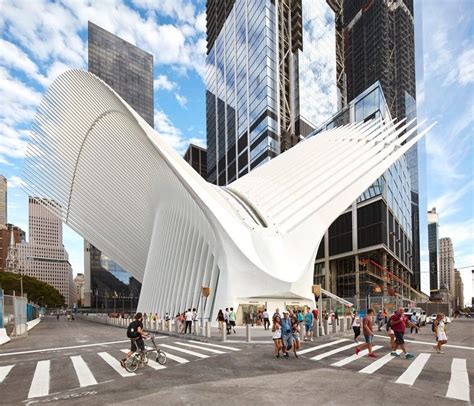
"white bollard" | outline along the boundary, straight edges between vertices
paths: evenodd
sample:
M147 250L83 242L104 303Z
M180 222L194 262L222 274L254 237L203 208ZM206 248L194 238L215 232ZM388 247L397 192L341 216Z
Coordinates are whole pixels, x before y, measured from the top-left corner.
M300 325L300 340L303 341L305 337L306 333L306 330L305 325L306 324L302 323Z
M332 322L332 332L334 335L337 331L337 323L335 319L333 319Z
M328 330L328 320L326 319L324 319L323 324L323 335L328 335L329 331Z
M193 323L193 331L194 335L199 335L200 327L200 325L199 320L195 320Z
M251 342L251 327L248 323L246 326L246 342Z
M210 338L211 336L211 326L209 321L206 321L206 337Z
M166 323L168 323L168 332L170 332L171 334L172 330L172 321L170 320Z
M313 324L313 336L315 337L319 337L320 335L319 321L320 320L316 319Z
M176 322L175 325L175 332L179 334L179 322Z
M222 342L223 341L225 342L227 339L227 333L225 328L222 328L221 335Z

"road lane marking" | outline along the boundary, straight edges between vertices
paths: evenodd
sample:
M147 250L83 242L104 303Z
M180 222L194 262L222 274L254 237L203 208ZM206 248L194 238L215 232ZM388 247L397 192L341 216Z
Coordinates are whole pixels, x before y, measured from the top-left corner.
M84 387L97 384L97 382L91 371L81 356L70 356L71 360L77 376L80 384L80 387Z
M226 346L214 344L191 340L188 340L192 343L198 344L206 346L212 346L212 347L224 349L234 351L240 351L240 349L233 347Z
M451 376L447 392L446 397L465 401L470 403L470 396L469 379L466 364L466 359L453 358L451 366Z
M397 379L396 383L409 385L413 385L429 359L432 354L425 353L421 353L415 358L404 373Z
M19 355L35 353L46 352L50 352L66 350L79 348L94 347L105 345L115 344L119 343L130 342L130 339L126 340L123 340L108 342L89 344L73 346L53 348L42 349L36 350L31 350L18 352L4 353L0 353L0 357L8 356L13 355Z
M148 356L148 361L146 365L150 367L155 370L159 370L167 368L166 367L151 359L149 355ZM122 349L121 351L126 354L130 351L127 349Z
M359 343L352 343L345 346L338 348L310 358L312 360L317 361L328 357L335 354L346 350L354 347L360 345Z
M50 368L50 360L45 360L37 362L37 363L33 378L29 389L28 398L33 398L37 397L46 396L49 394Z
M167 359L170 359L179 363L180 364L188 363L190 361L186 359L167 352L166 353ZM151 347L145 347L148 349L154 349Z
M302 355L310 352L315 351L319 349L325 348L339 343L348 341L348 339L340 339L335 341L323 344L318 346L310 347L308 348L297 352L298 355Z
M368 354L368 349L367 349L360 351L359 355L354 354L350 356L332 364L330 365L337 367L341 367L350 363ZM373 346L372 350L375 351L381 348L383 348L383 346Z
M226 352L210 348L206 348L198 345L189 344L187 343L175 342L175 344L176 344L188 347L200 349L201 350L210 352L216 354L226 354Z
M10 366L6 366L0 367L0 384L1 384L9 373L10 371L14 366L15 365L8 365Z
M357 372L361 373L370 374L371 374L375 372L383 366L392 360L396 356L393 356L389 353L383 357L375 361L366 367ZM403 351L400 350L396 350L397 354L399 354Z
M167 344L161 344L161 347L167 348L181 352L195 356L201 358L207 358L210 356L202 354L189 350L172 346Z
M448 344L444 344L442 348L450 347L448 348L453 348L464 349L474 351L474 347L463 346L457 345ZM411 342L409 343L428 345L432 347L433 347L433 342L427 342L414 340L404 339L405 342ZM389 337L381 335L375 335L375 337L387 339L391 339Z
M107 352L101 352L97 354L110 366L118 373L123 377L128 377L135 376L135 374L129 372L119 364L121 363Z

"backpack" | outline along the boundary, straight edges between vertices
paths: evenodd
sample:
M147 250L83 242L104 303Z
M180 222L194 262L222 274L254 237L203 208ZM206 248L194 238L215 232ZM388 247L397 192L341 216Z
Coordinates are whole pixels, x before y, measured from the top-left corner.
M137 338L139 336L138 329L138 323L135 319L135 321L131 322L128 327L127 330L127 337L131 339Z
M432 332L435 332L435 325L436 321L437 320L433 321L432 326Z

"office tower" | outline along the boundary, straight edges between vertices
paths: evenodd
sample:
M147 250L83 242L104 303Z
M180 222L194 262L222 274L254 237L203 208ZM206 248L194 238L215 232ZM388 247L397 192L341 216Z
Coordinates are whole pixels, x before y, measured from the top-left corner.
M103 80L117 92L150 126L154 127L153 67L153 55L148 53L89 21L88 26L88 70ZM96 247L85 240L84 251L84 279L85 289L84 306L107 307L107 299L119 294L127 297L131 295L131 284L135 286L138 282L132 279L127 272L105 255ZM91 300L91 294L99 297Z
M188 148L184 155L184 159L205 179L207 179L207 150L204 148L191 143Z
M413 0L343 0L343 22L345 39L344 46L344 56L347 99L351 101L376 81L380 82L392 117L399 119L407 118L409 120L416 117L415 41L414 30L414 9ZM423 143L410 150L407 154L411 180L411 212L412 232L410 238L413 244L412 273L412 287L421 290L420 271L420 243L419 216L420 194L418 170L418 156L423 153Z
M6 223L7 225L7 180L4 176L0 175L0 228L2 228Z
M436 212L436 208L432 208L428 213L428 240L429 262L430 284L430 292L436 291L440 288L439 279L439 239L438 235L439 231L438 217L438 213Z
M55 201L29 196L29 241L17 244L19 265L18 267L21 274L34 277L49 284L55 288L64 296L66 305L72 305L76 298L71 266L69 262L68 254L63 245L63 232L61 220L44 206L48 206L56 210L60 210L59 205Z
M314 283L351 302L358 308L364 308L369 304L376 309L380 309L385 306L407 305L421 300L420 295L410 287L412 245L410 240L411 230L410 179L407 158L403 157L393 165L342 214L328 229L317 251L315 266ZM380 82L376 82L309 136L318 136L319 131L354 122L364 121L371 118L390 120L391 116ZM339 165L336 160L333 165Z
M464 286L461 275L460 271L459 271L455 269L455 310L463 309L464 307Z
M454 251L452 242L450 237L446 237L439 240L439 271L440 287L448 289L450 295L455 295L455 270Z
M209 0L206 4L207 22L206 91L207 154L208 181L224 186L296 144L301 136L305 136L337 111L338 89L336 82L336 68L335 13L325 1L316 2L308 0L256 1Z
M82 273L78 273L74 278L73 280L76 288L76 297L78 302L78 306L82 306L82 304L84 300L84 295L85 291L84 286L84 274Z

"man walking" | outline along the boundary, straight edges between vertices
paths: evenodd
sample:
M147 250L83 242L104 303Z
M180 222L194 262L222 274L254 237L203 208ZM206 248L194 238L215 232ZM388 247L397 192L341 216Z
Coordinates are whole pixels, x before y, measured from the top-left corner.
M189 328L189 334L193 333L192 332L193 313L192 312L189 308L185 314L185 330L184 332L186 335Z
M305 342L309 337L310 341L313 341L312 335L313 333L313 327L314 319L313 314L308 306L307 312L306 312L304 317L305 325L305 334L304 338Z
M229 323L230 327L229 328L229 333L231 328L232 329L235 335L236 333L235 329L236 321L236 314L233 309L233 307L230 308L229 319Z
M382 311L381 309L377 315L377 317L378 331L382 331L382 327L384 322L384 317Z
M409 322L404 313L404 307L399 307L397 311L391 316L390 320L390 324L395 336L395 344L390 355L398 357L401 356L395 351L399 348L403 351L406 359L413 359L414 355L406 351L404 339L404 335L407 325L414 326L418 329L418 327Z
M355 354L358 355L361 350L367 347L368 349L368 357L376 358L375 354L372 350L374 333L373 328L372 318L374 313L374 309L368 309L366 316L363 319L362 325L363 329L363 333L365 338L365 343L360 345L355 348Z
M228 336L230 333L229 313L229 309L227 308L225 308L224 315L224 320L226 327L226 332Z
M289 312L287 311L283 311L283 317L281 320L281 332L283 348L283 355L285 358L289 358L288 350L291 349L292 345L292 340L291 321L289 317Z
M263 317L264 329L267 330L269 329L270 322L269 321L269 314L266 308L265 308L263 313Z

